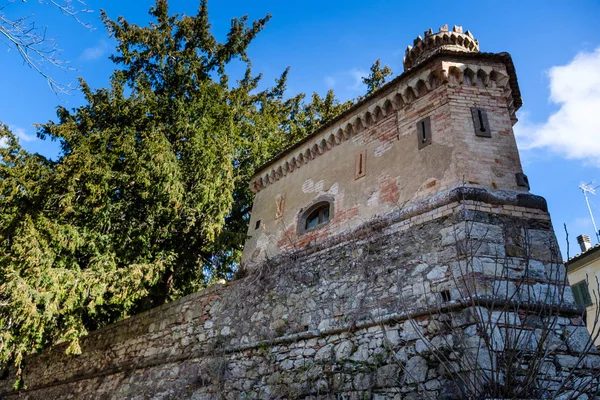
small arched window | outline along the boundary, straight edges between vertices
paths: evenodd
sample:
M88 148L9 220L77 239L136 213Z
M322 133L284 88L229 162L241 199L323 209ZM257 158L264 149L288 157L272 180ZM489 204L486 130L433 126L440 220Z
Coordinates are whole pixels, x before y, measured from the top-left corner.
M304 231L309 231L317 228L325 224L330 220L331 212L331 204L328 202L320 202L311 207L305 214L302 227Z

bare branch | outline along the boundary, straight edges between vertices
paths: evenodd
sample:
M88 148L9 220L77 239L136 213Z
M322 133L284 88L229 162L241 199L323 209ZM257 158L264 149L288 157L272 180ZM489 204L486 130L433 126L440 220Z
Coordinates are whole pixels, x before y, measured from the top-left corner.
M66 94L75 88L70 84L65 84L58 81L47 71L48 67L60 70L73 70L67 62L58 57L61 51L52 38L46 35L47 27L37 27L32 15L20 17L15 19L8 18L5 11L12 1L0 7L0 36L9 48L16 50L23 60L24 64L31 68L46 80L51 90L58 94ZM77 1L81 7L75 7L70 0L52 0L48 2L40 0L39 3L55 7L64 15L74 19L78 23L86 28L91 29L90 25L83 22L79 17L80 13L86 13L91 12L82 1Z

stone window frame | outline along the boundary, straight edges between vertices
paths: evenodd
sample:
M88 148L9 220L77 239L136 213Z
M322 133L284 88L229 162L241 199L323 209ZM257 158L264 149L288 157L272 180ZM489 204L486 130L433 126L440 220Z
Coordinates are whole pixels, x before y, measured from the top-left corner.
M416 126L417 130L417 134L418 148L420 150L425 147L432 144L432 137L431 120L429 116L423 118L417 122Z
M491 130L487 114L487 110L477 107L472 107L471 110L474 129L475 135L479 137L491 138L492 136Z
M332 196L321 196L316 199L305 209L301 209L299 213L297 230L299 235L315 231L324 227L330 224L335 214L334 203ZM306 225L308 217L316 210L324 206L325 205L329 205L329 217L327 221L312 228L307 229Z
M355 154L355 177L354 179L356 180L365 176L366 176L366 165L367 151L368 150L364 149Z

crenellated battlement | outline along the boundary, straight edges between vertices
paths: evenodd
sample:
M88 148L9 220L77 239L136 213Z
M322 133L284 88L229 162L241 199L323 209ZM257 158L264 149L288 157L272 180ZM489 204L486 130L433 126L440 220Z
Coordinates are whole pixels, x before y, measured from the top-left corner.
M463 32L462 26L455 25L450 33L447 25L441 26L439 32L435 33L430 29L424 32L424 40L420 35L415 39L412 46L409 45L406 50L404 60L404 69L407 71L429 58L437 52L444 50L450 50L460 52L479 52L479 44L470 31Z

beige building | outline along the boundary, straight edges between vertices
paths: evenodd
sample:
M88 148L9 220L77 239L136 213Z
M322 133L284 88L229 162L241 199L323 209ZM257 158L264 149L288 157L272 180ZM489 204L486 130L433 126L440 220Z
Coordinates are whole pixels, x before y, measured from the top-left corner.
M368 221L410 208L419 202L430 201L459 186L479 188L499 193L503 191L528 193L529 185L522 169L512 127L517 121L515 113L522 104L514 66L508 53L480 53L478 42L470 32L456 26L451 31L445 26L437 33L428 31L407 48L402 74L300 142L284 151L257 171L251 182L251 190L256 193L243 260L247 267L282 253L297 250L351 230Z
M600 334L598 334L600 323L600 318L598 304L600 300L600 243L592 247L588 235L581 235L577 238L583 252L571 258L566 262L568 279L577 305L586 308L586 322L588 329L593 336L598 335L595 339L596 346L600 346Z

